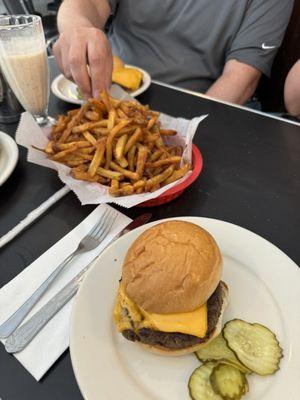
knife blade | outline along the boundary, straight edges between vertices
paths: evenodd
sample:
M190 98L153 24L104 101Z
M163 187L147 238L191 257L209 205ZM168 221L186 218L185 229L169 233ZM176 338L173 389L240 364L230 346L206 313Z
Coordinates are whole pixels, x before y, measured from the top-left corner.
M24 349L47 323L76 293L87 271L99 255L99 253L94 259L50 300L27 321L13 332L7 339L5 343L5 348L8 353L14 353L19 352ZM143 225L149 221L152 216L152 213L146 213L139 216L132 221L115 237L113 241L136 228Z

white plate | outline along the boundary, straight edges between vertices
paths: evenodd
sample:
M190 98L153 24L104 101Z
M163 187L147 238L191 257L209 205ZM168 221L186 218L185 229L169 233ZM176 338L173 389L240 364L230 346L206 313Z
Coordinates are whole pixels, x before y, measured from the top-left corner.
M8 135L0 130L0 186L6 181L13 171L15 167L18 160L18 147L15 141Z
M53 94L62 100L71 103L80 105L84 102L82 100L78 99L77 94L77 85L73 82L65 78L64 75L60 74L53 81L51 85L51 89ZM129 65L126 64L126 67L132 67L137 69L142 72L143 76L142 84L136 91L128 93L133 97L135 97L147 90L151 82L151 78L149 74L144 70L138 67Z
M149 224L124 236L110 246L99 258L89 272L79 290L72 310L70 340L71 357L76 378L85 400L109 399L152 400L189 400L187 385L190 374L199 364L193 354L182 357L163 357L146 352L138 346L126 340L115 330L112 319L112 312L121 271L122 262L129 246L136 237L153 223ZM284 350L284 357L281 362L280 369L275 375L266 377L249 376L250 392L243 398L248 400L252 399L277 400L283 399L298 400L300 391L300 311L300 272L295 263L276 247L254 233L232 224L207 218L187 217L178 219L186 220L201 225L214 235L221 249L224 260L224 269L223 278L229 286L231 301L225 315L225 321L237 317L252 322L257 322L267 325L275 332Z

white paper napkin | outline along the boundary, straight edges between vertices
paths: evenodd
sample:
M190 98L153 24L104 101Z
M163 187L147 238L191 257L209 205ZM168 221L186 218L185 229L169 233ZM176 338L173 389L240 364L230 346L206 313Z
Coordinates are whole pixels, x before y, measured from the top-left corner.
M71 177L70 172L70 168L60 163L52 161L47 158L46 154L32 147L44 148L48 141L48 137L49 130L42 130L36 123L34 119L28 112L22 114L16 134L16 142L28 149L28 161L43 166L54 169L58 172L59 178L76 194L82 205L90 204L109 203L114 203L124 207L129 208L143 202L157 197L172 187L187 179L190 173L186 174L186 176L177 181L165 186L154 192L120 197L114 197L109 194L106 186L95 183L77 180ZM183 159L191 164L191 153L193 138L196 132L199 123L205 119L208 115L204 115L189 120L182 118L176 118L162 113L159 118L163 128L174 129L179 133L175 136L168 137L168 143L171 145L180 145L184 147Z
M79 242L89 231L103 214L108 205L100 205L84 220L80 224L37 259L6 285L0 289L0 324L4 322L9 316L13 314L34 291L66 257L70 253L75 250ZM69 347L69 326L70 316L73 299L71 299L49 322L23 351L15 354L15 356L24 367L33 375L36 380L40 379L59 357ZM99 254L121 231L131 220L123 214L119 213L119 215L109 234L99 247L96 249L78 256L66 270L57 279L30 313L25 321L48 301ZM5 343L4 339L1 343Z

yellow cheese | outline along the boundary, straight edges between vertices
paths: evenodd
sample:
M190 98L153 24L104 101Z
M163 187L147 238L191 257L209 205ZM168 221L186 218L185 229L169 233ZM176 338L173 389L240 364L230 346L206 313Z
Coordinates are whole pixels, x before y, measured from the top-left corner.
M175 314L155 314L142 311L145 317L144 325L149 324L149 327L155 328L157 330L165 332L178 332L195 336L202 338L204 337L207 331L207 309L206 304L192 312L181 313Z
M120 284L116 303L114 311L114 319L118 330L132 329L137 330L143 328L149 328L165 332L178 332L195 336L202 338L206 335L207 329L207 308L206 304L192 312L173 314L156 314L147 312L141 309L126 295L122 284Z

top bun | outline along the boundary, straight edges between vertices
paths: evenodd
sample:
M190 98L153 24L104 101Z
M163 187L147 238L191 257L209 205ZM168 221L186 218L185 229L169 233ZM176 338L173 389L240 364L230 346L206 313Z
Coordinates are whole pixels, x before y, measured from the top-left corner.
M141 308L152 313L165 314L187 312L193 311L205 303L215 290L221 278L222 260L220 251L214 239L207 231L195 224L183 221L173 220L156 225L142 233L134 242L128 250L122 269L122 282L128 296Z

